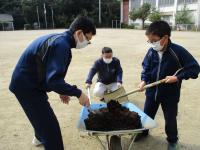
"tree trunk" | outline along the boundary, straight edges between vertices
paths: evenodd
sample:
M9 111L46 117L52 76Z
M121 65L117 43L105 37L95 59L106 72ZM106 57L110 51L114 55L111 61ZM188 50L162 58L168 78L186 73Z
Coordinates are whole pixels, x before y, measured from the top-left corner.
M144 24L145 20L143 18L142 20L142 29L144 29Z

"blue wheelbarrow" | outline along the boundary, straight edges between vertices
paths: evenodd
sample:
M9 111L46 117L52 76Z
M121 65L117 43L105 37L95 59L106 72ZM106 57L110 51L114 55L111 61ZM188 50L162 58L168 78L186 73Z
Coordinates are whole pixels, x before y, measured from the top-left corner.
M121 137L124 136L129 136L130 138L130 143L128 147L128 150L132 150L133 148L134 140L138 133L141 133L143 130L155 128L156 126L156 122L147 115L140 109L137 106L130 102L126 102L121 104L131 111L137 112L141 117L142 128L138 129L131 130L127 130L107 131L99 131L87 130L85 126L84 120L89 117L88 116L89 112L87 107L83 107L80 113L80 118L77 125L78 130L85 135L88 136L95 138L100 144L104 150L123 150L122 146ZM90 105L90 109L93 110L98 110L98 109L107 107L108 106L104 103L94 103ZM105 139L103 142L102 137L105 137L106 141Z

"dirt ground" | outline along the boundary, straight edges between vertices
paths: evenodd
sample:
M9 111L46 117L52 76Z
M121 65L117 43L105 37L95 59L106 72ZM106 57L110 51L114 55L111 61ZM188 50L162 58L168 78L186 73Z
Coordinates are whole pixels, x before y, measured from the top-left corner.
M61 32L65 30L43 30L41 31L18 31L0 32L0 150L42 150L44 147L34 147L31 143L34 134L32 128L22 109L13 94L9 92L8 87L13 69L25 47L34 39L39 36L55 32ZM136 30L99 29L91 44L87 48L80 50L73 49L73 59L66 77L66 81L72 84L75 84L86 92L84 88L84 83L89 69L95 60L100 56L102 46L110 46L114 51L114 55L120 59L124 72L123 80L125 89L128 91L135 89L140 81L141 63L148 47L146 38L144 35L144 31ZM200 79L183 81L181 99L179 104L178 123L180 149L185 150L200 150L200 108L200 91L198 86L200 85ZM82 138L82 134L78 131L76 126L78 121L81 108L76 98L72 98L69 105L62 104L57 94L52 92L53 93L49 93L49 100L59 121L62 132L64 144L66 150L100 150L101 148L100 144L93 138ZM157 127L151 131L150 135L146 140L139 142L134 145L136 150L163 150L167 148L166 136L164 130L164 122L162 110L160 108L156 117ZM200 64L200 33L192 32L172 32L172 40L188 49L190 52L197 60ZM134 103L143 110L144 99L145 99L144 93L138 93L129 97L130 101ZM126 147L129 141L128 136L123 139L123 146ZM97 98L92 97L93 101L98 102Z

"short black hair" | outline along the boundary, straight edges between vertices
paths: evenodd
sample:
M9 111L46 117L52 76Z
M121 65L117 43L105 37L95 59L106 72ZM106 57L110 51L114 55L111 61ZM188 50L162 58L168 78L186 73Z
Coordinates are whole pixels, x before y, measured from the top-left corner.
M170 38L171 34L171 28L167 22L163 21L156 21L152 23L151 23L149 27L148 27L146 31L146 35L149 35L150 34L159 36L161 39L164 35L168 35Z
M102 54L107 53L112 53L112 49L109 47L103 47L102 50Z
M96 35L96 27L93 22L89 17L85 16L78 16L78 18L77 16L71 24L69 28L69 30L73 33L78 30L82 30L84 34L89 33L93 33L91 34Z

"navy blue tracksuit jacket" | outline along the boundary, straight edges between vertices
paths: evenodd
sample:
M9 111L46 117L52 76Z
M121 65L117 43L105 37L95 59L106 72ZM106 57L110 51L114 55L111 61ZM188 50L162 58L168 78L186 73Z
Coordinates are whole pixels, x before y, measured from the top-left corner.
M23 109L33 127L35 132L35 136L44 146L46 150L64 150L63 142L61 133L58 121L48 101L48 97L46 92L54 91L56 93L64 95L80 97L82 91L76 87L66 83L64 79L67 72L68 67L71 61L72 56L71 52L71 48L74 48L76 45L73 35L69 30L65 32L60 34L52 34L44 36L38 38L29 45L25 50L19 60L14 70L9 88L15 95Z
M72 86L65 82L64 80L67 70L72 58L71 49L75 47L75 42L70 31L68 31L61 34L53 34L44 36L39 38L34 41L26 48L17 64L13 73L10 85L10 90L14 93L21 90L28 89L38 89L47 92L53 91L60 94L65 95L80 97L81 92L76 86Z
M111 63L110 64L106 64L103 60L103 58L96 60L94 64L90 70L87 78L86 83L90 83L91 85L93 77L97 72L98 76L97 82L100 82L107 85L112 83L114 82L118 82L122 83L122 77L123 71L121 66L120 63L119 59L118 59L115 57L113 57L113 59Z
M154 119L160 104L163 111L165 122L165 131L167 135L167 141L171 143L176 143L178 139L177 121L176 117L178 112L178 101L179 103L181 84L183 79L188 80L186 79L193 78L193 79L197 78L200 71L200 68L198 63L188 51L184 48L176 44L170 42L166 50L163 54L162 59L159 59L158 51L157 52L151 48L148 51L142 63L143 69L141 76L141 80L146 82L148 84L164 78L167 76L172 76L178 69L183 68L183 70L179 73L177 75L179 82L171 84L163 84L146 90L146 99L144 108L144 112L149 116ZM143 133L148 135L148 129Z
M146 82L147 84L150 83L154 82L158 80L163 79L167 76L172 76L178 69L183 68L183 69L177 76L179 80L179 82L178 83L168 84L163 84L146 90L146 95L147 97L151 96L155 96L156 99L161 99L165 98L169 100L167 101L174 100L172 101L177 102L179 101L180 93L181 83L183 79L188 80L186 79L193 78L193 79L197 78L200 71L200 68L198 63L188 51L184 48L176 44L172 43L170 43L167 49L164 53L161 62L159 59L158 53L152 48L149 49L144 59L142 64L143 70L141 76L141 80Z

